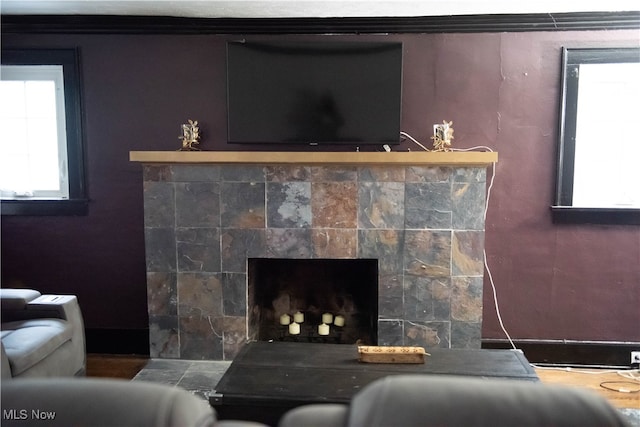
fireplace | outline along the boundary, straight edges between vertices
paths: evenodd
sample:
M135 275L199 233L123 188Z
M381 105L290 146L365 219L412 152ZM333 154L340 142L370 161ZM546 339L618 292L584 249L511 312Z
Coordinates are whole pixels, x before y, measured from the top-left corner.
M146 260L151 357L220 360L231 360L248 340L295 339L280 329L279 317L302 311L307 318L305 336L312 340L335 339L333 335L316 336L312 330L322 323L322 313L346 316L347 294L365 300L354 305L348 327L370 323L370 327L349 331L348 343L361 341L382 345L418 345L428 348L480 348L482 318L484 213L487 153L291 153L293 161L283 164L284 154L262 153L141 153L139 157L132 152L132 160L143 161ZM277 262L294 261L309 265L328 260L373 263L373 268L357 275L368 278L361 286L373 291L365 296L352 289L333 301L298 304L299 295L291 289L295 285L324 286L314 281L330 269L322 267L319 272L298 272L298 266L279 267ZM254 300L262 291L252 275L255 270L283 270L294 276L284 295L272 290L265 303ZM327 280L324 295L337 295L349 285L341 280L344 272ZM447 159L444 164L434 164L433 159ZM261 265L272 260L275 266Z
M248 336L250 340L271 341L318 342L341 344L373 344L377 342L378 299L377 259L262 259L248 259Z

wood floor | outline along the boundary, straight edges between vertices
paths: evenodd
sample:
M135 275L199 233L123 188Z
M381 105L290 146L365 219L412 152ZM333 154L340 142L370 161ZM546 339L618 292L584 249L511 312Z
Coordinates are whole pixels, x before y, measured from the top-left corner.
M565 385L565 386L585 388L593 391L603 396L611 402L616 407L621 408L640 409L640 371L636 370L626 370L617 372L610 370L586 369L580 369L576 368L568 370L561 368L536 368L536 372L542 383ZM603 387L604 386L619 390L627 390L627 392L609 390ZM618 372L624 375L631 375L635 379L631 379L621 376Z
M101 354L87 354L87 365L86 370L89 377L117 378L128 379L133 379L138 372L145 366L149 359L145 357L135 356L105 355Z
M640 409L640 392L631 392L635 390L640 390L640 371L625 370L620 372L626 375L633 375L635 379L625 378L614 371L589 369L564 369L536 368L536 372L543 383L565 385L565 386L585 388L593 391L605 397L616 407L625 408ZM145 365L148 361L146 357L92 354L87 356L87 376L98 377L132 379ZM605 389L602 384L618 390L625 389L630 392L613 391Z

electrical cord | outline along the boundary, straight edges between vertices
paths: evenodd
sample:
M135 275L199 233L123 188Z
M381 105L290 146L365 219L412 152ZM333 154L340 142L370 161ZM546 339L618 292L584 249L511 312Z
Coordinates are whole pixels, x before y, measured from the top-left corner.
M497 318L502 331L503 331L513 349L517 351L517 348L506 328L503 322L498 302L496 286L488 263L486 251L483 248L483 258L484 266L486 270L492 290L494 304ZM487 192L486 200L483 219L486 220L491 194L496 174L496 166L495 162L492 162L491 176ZM481 150L483 149L490 152L494 152L489 146L477 146L465 149L451 149L451 151L459 151L464 152ZM429 152L434 150L430 150L406 132L401 132L401 135L406 137L425 150Z
M433 151L429 149L406 132L400 132L400 136L404 136L409 139L424 150L428 152Z
M483 247L483 261L492 290L495 309L497 318L502 331L504 333L513 349L517 351L517 347L513 341L504 324L498 302L497 291L495 284L488 262L486 250ZM483 219L486 220L492 190L496 173L496 166L495 162L492 162L491 178L488 186L485 206ZM491 148L486 146L479 146L466 149L452 149L452 151L472 151L480 149L484 149L490 152L494 152Z
M640 370L599 370L595 371L576 369L569 367L554 367L540 366L533 364L531 365L537 369L544 370L553 370L577 373L591 375L601 375L614 373L628 380L615 381L611 380L601 382L599 386L608 390L623 393L635 393L640 392ZM628 388L629 385L636 387L634 388ZM619 385L617 387L613 385Z
M636 393L640 392L640 383L636 383L631 381L606 381L601 383L600 382L600 387L605 388L605 389L622 393ZM624 387L630 385L637 387L634 389L629 389ZM620 386L621 387L614 387L613 384Z
M605 369L592 370L578 369L570 367L543 366L531 364L538 369L545 370L553 370L571 372L583 374L594 375L599 375L615 373L623 377L636 382L640 383L640 370L617 370L611 369L603 370Z
M537 369L560 370L588 374L599 375L611 373L615 373L629 380L623 381L604 381L600 383L600 387L613 391L624 393L636 393L640 392L640 370L602 370L596 371L576 370L569 367L564 368L558 367L546 367L530 364ZM486 270L492 290L496 314L500 327L514 350L518 349L507 330L503 322L498 302L497 291L490 268L488 264L486 250L483 249L484 266ZM484 213L484 220L486 221L490 198L496 174L496 165L494 161L492 164L491 177L487 191ZM473 151L483 149L490 152L494 152L491 148L486 146L477 146L466 149L451 149L451 151ZM406 137L426 151L430 152L430 150L410 135L401 131L401 135ZM625 387L629 385L637 386L637 388L631 389ZM616 384L623 386L615 387Z

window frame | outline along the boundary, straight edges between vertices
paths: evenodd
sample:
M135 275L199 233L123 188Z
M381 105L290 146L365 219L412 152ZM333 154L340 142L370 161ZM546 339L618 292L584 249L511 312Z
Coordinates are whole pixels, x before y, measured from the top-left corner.
M20 195L15 188L8 191L0 190L2 200L22 199L28 200L39 199L69 199L67 142L65 118L63 70L61 65L11 65L1 64L0 69L2 82L17 82L23 89L21 95L25 96L30 83L44 82L52 83L53 92L52 97L55 103L55 121L56 133L55 144L58 155L56 161L58 190L27 186L25 189L32 195ZM32 154L38 155L38 149L33 152L29 148L27 156L31 162ZM30 119L40 120L38 118L30 117L28 113L24 111L28 123ZM30 130L33 125L28 125Z
M2 49L2 65L62 65L63 71L65 119L69 193L69 199L3 199L0 203L0 211L2 215L88 215L87 189L85 179L85 163L83 137L83 125L81 94L81 81L79 55L78 49L9 49Z
M638 62L640 48L635 47L627 48L572 48L562 47L562 71L559 126L559 146L557 156L557 164L556 185L554 203L551 207L554 223L627 224L640 225L640 209L632 208L605 208L577 207L573 206L573 186L575 162L575 145L577 114L578 86L578 76L572 72L572 68L581 64L618 63Z

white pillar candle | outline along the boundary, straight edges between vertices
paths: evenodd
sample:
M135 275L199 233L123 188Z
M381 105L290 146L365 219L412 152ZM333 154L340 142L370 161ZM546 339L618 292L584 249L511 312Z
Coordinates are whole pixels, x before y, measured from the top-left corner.
M297 323L294 322L289 325L289 334L293 335L297 335L300 334L300 325Z
M333 323L333 315L330 313L324 313L322 316L322 320L323 324L328 324L326 325Z
M334 320L334 325L340 327L344 326L345 322L345 318L341 315L337 315Z
M324 323L318 326L318 334L324 336L329 335L330 326Z
M291 320L290 316L288 314L284 314L280 316L280 324L283 325L289 325Z
M299 323L303 323L304 321L304 315L302 312L298 311L293 315L294 322Z

